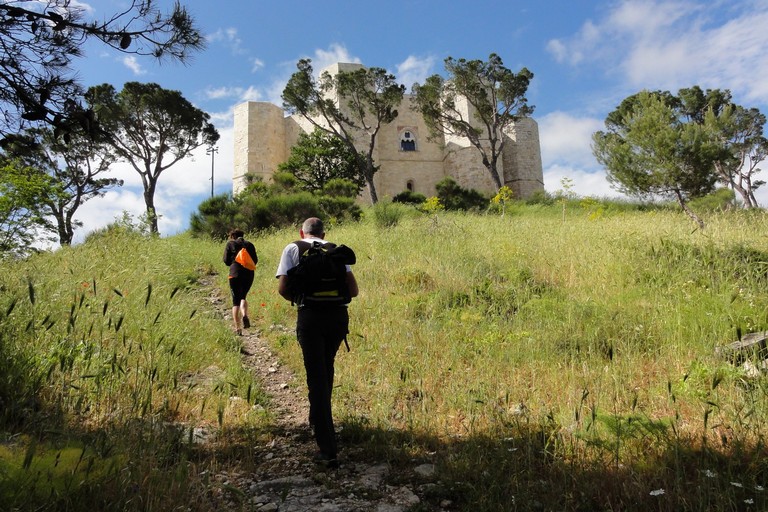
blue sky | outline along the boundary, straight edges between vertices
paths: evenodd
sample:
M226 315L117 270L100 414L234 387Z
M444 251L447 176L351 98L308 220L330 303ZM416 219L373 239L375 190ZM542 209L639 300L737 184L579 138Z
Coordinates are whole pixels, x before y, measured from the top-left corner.
M279 105L282 90L300 58L311 58L316 70L335 62L354 62L385 68L408 87L434 73L442 73L444 58L484 59L496 52L513 72L525 66L535 74L527 95L539 125L546 191L562 190L562 178L571 178L576 194L602 197L616 196L590 151L591 133L602 128L605 117L622 99L643 89L673 91L694 85L732 90L735 102L768 113L768 0L691 1L655 0L541 0L537 2L513 0L421 0L417 2L377 2L338 0L312 1L289 0L222 2L207 0L180 0L197 20L209 44L186 66L175 63L158 64L150 58L126 56L95 45L87 48L85 57L74 64L85 86L109 82L119 90L126 81L155 82L168 89L178 90L195 105L210 114L221 135L214 164L215 193L231 191L234 106L245 101L271 101ZM194 157L175 165L160 177L156 198L161 234L168 235L187 229L191 212L211 193L211 159L202 147ZM138 217L144 210L140 177L123 165L113 171L126 185L82 206L78 218L85 224L75 238L111 222L125 210ZM128 0L77 0L92 18L103 19L126 7ZM761 190L757 197L762 206L768 206L768 190ZM173 0L157 0L158 7L167 12Z

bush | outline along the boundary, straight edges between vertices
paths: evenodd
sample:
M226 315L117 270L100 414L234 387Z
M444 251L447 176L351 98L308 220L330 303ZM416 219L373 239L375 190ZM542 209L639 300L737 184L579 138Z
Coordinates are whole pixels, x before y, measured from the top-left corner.
M529 205L540 205L549 206L554 205L556 200L548 193L544 190L537 190L524 202Z
M409 190L406 190L394 196L392 200L393 203L399 203L419 205L425 202L427 198L424 194L414 192Z
M689 206L695 211L703 211L710 212L731 210L736 204L735 193L733 190L726 188L720 188L711 193L699 198L693 199L689 202Z
M372 210L374 222L377 227L383 228L396 226L400 221L407 211L404 205L392 202L385 202L381 201L373 206Z
M354 202L355 185L343 179L332 180L327 183L322 194L296 190L297 182L295 177L289 173L277 173L273 178L275 182L268 185L256 180L235 198L225 195L204 200L198 207L198 211L192 214L190 222L190 229L193 236L203 236L219 239L225 238L228 230L235 225L246 232L253 232L273 228L296 226L309 217L315 216L335 221L352 220L359 220L362 215L361 207Z
M462 188L453 178L447 177L436 184L437 197L444 206L446 210L478 210L486 208L489 202L489 199L476 190Z

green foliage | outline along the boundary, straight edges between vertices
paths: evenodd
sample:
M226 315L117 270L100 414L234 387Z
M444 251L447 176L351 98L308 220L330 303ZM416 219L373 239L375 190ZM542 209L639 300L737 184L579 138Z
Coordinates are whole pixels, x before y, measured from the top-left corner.
M0 169L0 258L26 255L34 251L33 243L54 240L45 234L55 228L46 217L45 201L59 190L55 181L45 173L29 167L24 167L17 163L6 161Z
M531 205L543 205L548 206L553 204L557 201L552 195L547 192L543 190L537 190L532 194L525 200L526 204Z
M291 149L289 159L278 166L278 170L292 173L304 189L314 192L323 190L329 182L339 179L344 179L352 183L355 188L353 196L357 196L365 185L365 176L360 167L360 156L339 138L328 134L322 130L316 128L310 133L301 133L297 142Z
M109 83L89 88L86 94L87 103L98 113L100 122L108 136L107 143L121 160L128 162L141 178L144 189L144 199L153 234L159 233L154 198L159 178L164 171L179 161L191 155L192 151L204 145L213 146L219 138L218 132L210 121L210 115L194 106L178 91L165 89L154 83L127 82L119 93Z
M32 123L47 124L65 138L84 129L94 135L97 131L93 112L83 108L80 104L82 89L73 71L75 61L84 55L83 48L94 42L102 44L102 48L132 55L151 56L158 60L171 59L186 62L192 52L202 49L205 43L199 29L185 7L177 3L167 12L159 12L153 0L135 0L127 8L103 15L101 23L90 20L85 7L71 2L50 2L45 9L26 2L0 3L3 29L0 39L3 49L3 66L6 71L0 75L0 135L17 133L20 127Z
M396 203L415 204L420 204L426 201L427 197L423 194L411 191L412 190L406 190L392 197L392 202Z
M398 204L393 200L392 202L382 201L379 202L371 208L375 225L381 228L389 228L398 225L399 223L407 213L407 211L402 204Z
M356 203L354 197L355 185L346 180L330 180L321 192L317 193L296 189L301 185L292 173L283 172L274 174L272 184L267 184L257 181L250 185L236 197L223 195L205 200L198 207L198 211L193 213L190 220L190 231L193 236L205 236L220 240L225 239L229 229L236 225L247 232L252 232L300 225L306 218L316 216L335 222L342 222L346 220L360 220L363 211Z
M462 188L452 177L446 177L435 185L437 196L447 210L478 210L486 208L489 202L488 198L476 190Z
M719 188L711 193L699 198L694 199L690 201L691 208L692 208L698 211L707 212L726 211L736 207L736 196L733 190L726 188Z
M433 138L443 133L465 137L479 151L497 190L504 186L496 166L503 149L503 140L499 136L520 117L529 116L533 111L533 106L528 105L525 95L534 74L524 67L516 74L504 66L501 57L491 53L487 61L448 58L444 60L447 77L436 74L428 77L423 85L414 84L413 89L415 109L421 113ZM475 110L473 119L466 117L456 103L464 97Z
M56 183L57 187L48 194L41 198L41 207L49 216L54 218L59 244L70 245L74 236L74 229L81 225L73 219L77 211L84 203L93 198L103 196L110 188L121 186L123 181L116 178L107 178L103 175L108 172L115 159L105 142L105 135L98 134L69 133L65 143L63 136L57 138L53 130L27 130L23 135L5 137L3 144L5 154L49 176L52 183Z
M713 189L716 178L713 169L714 146L708 142L700 125L686 121L677 106L675 98L666 93L643 91L623 101L618 110L609 114L606 124L608 131L595 133L593 139L595 157L607 168L609 181L621 191L629 195L641 197L660 195L683 200L704 195Z
M26 261L0 262L0 436L0 509L131 510L136 499L145 508L167 510L185 502L194 508L196 496L188 494L190 475L184 468L198 450L191 442L193 427L216 425L220 409L223 413L222 435L230 423L238 428L259 423L251 405L265 403L264 395L240 363L240 349L229 330L199 292L199 279L210 278L212 268L221 268L221 245L181 236L163 239L110 229L80 245L30 257Z
M397 108L403 99L405 87L397 83L395 77L382 68L362 68L351 71L343 71L333 76L326 72L315 78L310 59L301 59L297 64L297 70L290 78L282 94L284 108L290 113L300 115L314 126L347 146L349 156L356 155L358 162L357 167L365 179L373 203L377 203L378 199L373 178L378 169L373 159L377 137L382 126L393 122L398 114ZM356 149L358 144L366 149L361 153Z

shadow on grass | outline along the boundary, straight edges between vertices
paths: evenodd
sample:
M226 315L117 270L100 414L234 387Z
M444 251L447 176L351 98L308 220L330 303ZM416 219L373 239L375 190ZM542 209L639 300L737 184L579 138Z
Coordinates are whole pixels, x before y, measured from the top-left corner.
M423 498L410 512L443 511L446 500L450 500L449 510L484 511L538 510L555 511L621 510L626 511L748 511L768 509L766 449L760 444L748 447L730 443L716 448L680 439L648 442L633 454L623 453L619 462L609 446L586 442L553 426L530 424L509 425L495 433L442 438L431 433L379 428L359 418L342 418L339 422L341 463L390 464L387 485L408 485ZM279 437L307 449L307 462L313 443L307 429L280 430L267 422L259 426L229 428L205 443L191 443L190 431L173 424L139 421L112 430L68 431L65 435L39 431L39 440L28 437L6 438L0 447L0 510L171 510L179 507L192 512L246 507L245 491L221 475L273 478L263 463L273 457L275 471L301 471L286 464L270 440ZM426 462L435 466L435 476L424 477L413 470ZM23 446L35 448L35 456L26 462ZM19 446L15 456L7 457L15 443ZM16 469L9 469L8 460L16 460Z
M435 464L436 473L432 483L440 483L424 487L431 510L439 510L440 501L449 499L456 509L478 511L540 510L565 511L624 510L630 511L739 510L768 510L767 460L765 446L731 446L718 450L693 442L677 440L664 446L647 446L647 450L623 463L616 463L612 453L589 448L561 432L533 425L515 425L506 432L442 439L428 434L375 428L351 418L342 424L341 445L355 456L372 461L386 461L396 468L392 473L395 479L414 480L413 467L423 463Z

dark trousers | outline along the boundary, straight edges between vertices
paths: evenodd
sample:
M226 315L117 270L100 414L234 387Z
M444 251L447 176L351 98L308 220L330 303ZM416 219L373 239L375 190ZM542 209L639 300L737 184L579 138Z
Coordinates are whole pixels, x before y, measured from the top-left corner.
M331 458L336 458L337 452L331 402L334 378L334 360L340 345L347 335L349 320L347 307L337 307L323 308L299 308L297 318L297 338L302 350L307 382L310 408L309 421L314 427L314 435L320 451Z

